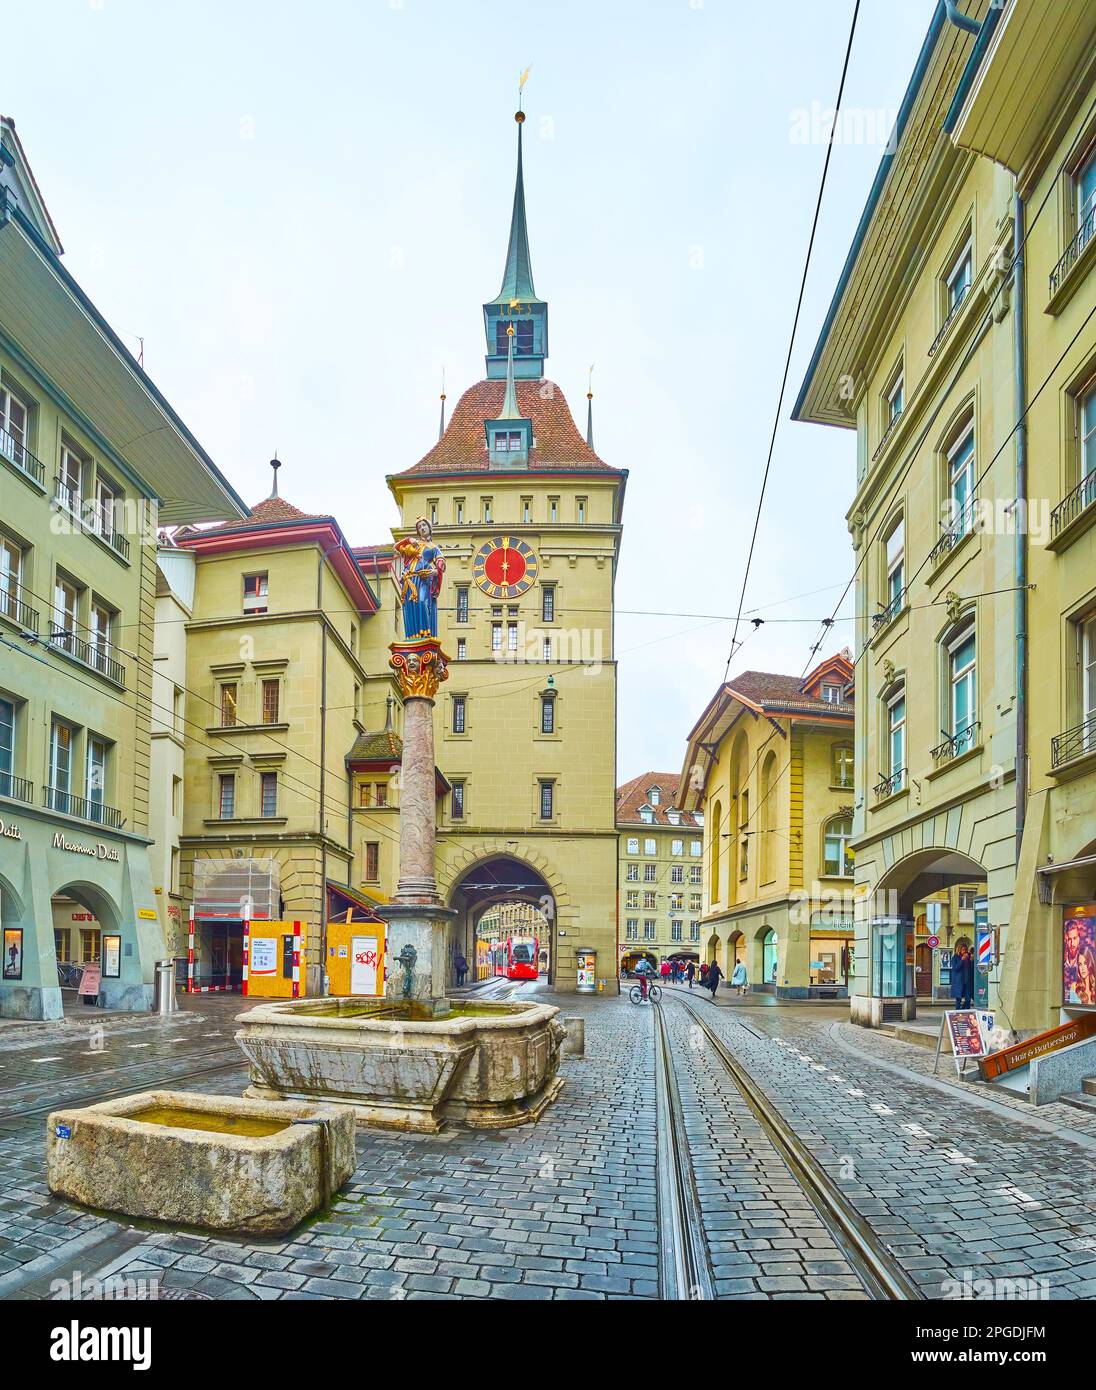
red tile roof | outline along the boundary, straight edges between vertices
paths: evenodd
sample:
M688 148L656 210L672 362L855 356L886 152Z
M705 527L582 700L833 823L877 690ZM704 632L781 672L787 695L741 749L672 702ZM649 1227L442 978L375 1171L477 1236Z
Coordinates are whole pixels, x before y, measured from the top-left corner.
M651 824L641 820L639 812L647 803L648 790L656 786L660 792L660 801L658 806L653 807L655 825L668 827L672 824L667 817L667 811L675 809L679 778L678 774L652 771L632 779L617 789L617 802L616 817L617 823ZM696 823L692 813L681 812L680 826L693 827Z
M230 520L219 523L215 527L203 528L207 530L224 529L236 530L257 529L273 524L292 521L311 520L331 520L330 515L305 513L281 496L269 496L250 508L248 517L242 521Z
M529 457L529 469L568 469L619 472L602 461L578 431L561 388L546 379L516 382L518 407L522 416L531 420L534 444ZM506 383L502 379L481 381L464 392L456 406L443 436L419 462L395 477L420 474L488 470L489 464L484 420L498 418L503 405Z
M851 702L831 703L807 692L801 677L757 671L748 671L732 679L726 687L729 693L741 695L747 700L764 708L786 708L821 709L851 715L853 707Z

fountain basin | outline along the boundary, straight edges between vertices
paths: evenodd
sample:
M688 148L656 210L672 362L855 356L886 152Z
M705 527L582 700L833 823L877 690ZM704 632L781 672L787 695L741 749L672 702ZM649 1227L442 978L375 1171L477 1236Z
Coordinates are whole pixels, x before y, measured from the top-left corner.
M257 1007L238 1017L236 1039L250 1062L251 1084L246 1095L267 1099L301 1099L349 1109L359 1122L415 1132L435 1132L444 1125L475 1129L504 1128L535 1121L563 1086L558 1073L560 1044L565 1033L556 1008L545 1004L448 1001L449 1014L438 1019L430 1005L387 999L328 998L319 1000L283 1001Z
M150 1091L118 1100L51 1113L47 1123L47 1181L52 1193L92 1208L215 1230L260 1234L286 1232L329 1201L330 1194L348 1180L355 1168L354 1123L344 1109L172 1091Z

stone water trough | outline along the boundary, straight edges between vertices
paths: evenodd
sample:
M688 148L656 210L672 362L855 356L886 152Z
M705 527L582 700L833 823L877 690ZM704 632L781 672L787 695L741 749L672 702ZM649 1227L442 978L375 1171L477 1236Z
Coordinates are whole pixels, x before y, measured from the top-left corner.
M406 1131L435 1132L444 1125L473 1129L507 1128L535 1120L556 1097L563 1083L558 1071L563 1028L556 1008L545 1004L439 1001L440 1017L434 1006L395 999L330 998L270 1003L238 1016L235 1038L250 1062L251 1085L245 1095L268 1099L301 1099L341 1108L363 1122Z
M151 1091L80 1109L58 1110L49 1116L47 1127L47 1179L50 1192L89 1207L188 1226L255 1234L283 1233L329 1202L331 1194L350 1178L355 1166L354 1119L345 1109L171 1091Z

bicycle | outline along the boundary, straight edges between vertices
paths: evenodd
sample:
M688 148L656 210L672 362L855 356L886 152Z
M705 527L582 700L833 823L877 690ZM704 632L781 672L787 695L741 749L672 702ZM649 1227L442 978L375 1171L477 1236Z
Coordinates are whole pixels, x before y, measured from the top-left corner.
M647 994L647 998L650 1002L655 1003L660 1002L662 990L657 984L648 984ZM639 985L634 985L629 993L629 997L632 1003L639 1003L643 1002L643 991Z

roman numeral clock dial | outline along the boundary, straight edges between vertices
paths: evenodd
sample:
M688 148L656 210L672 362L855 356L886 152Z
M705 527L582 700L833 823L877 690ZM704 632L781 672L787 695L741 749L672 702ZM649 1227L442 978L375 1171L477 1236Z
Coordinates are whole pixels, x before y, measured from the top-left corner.
M473 579L478 588L488 597L496 599L515 599L526 593L537 582L539 562L533 549L523 540L502 535L488 541L476 553L473 564Z

